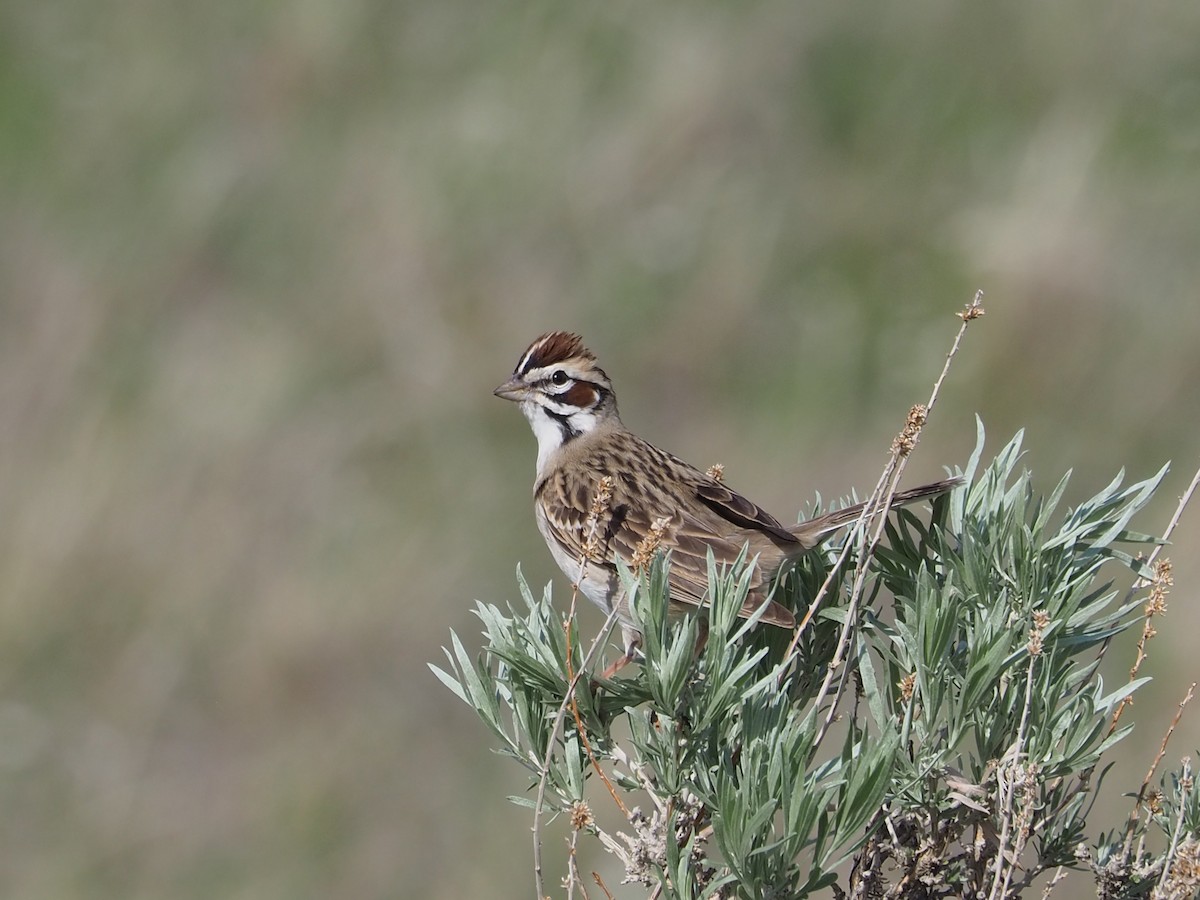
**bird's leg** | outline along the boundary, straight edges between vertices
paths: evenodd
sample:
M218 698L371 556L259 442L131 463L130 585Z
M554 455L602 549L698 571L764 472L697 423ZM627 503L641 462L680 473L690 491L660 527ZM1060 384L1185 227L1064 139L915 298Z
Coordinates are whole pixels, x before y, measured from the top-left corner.
M617 659L602 672L601 678L607 680L612 678L618 672L626 666L636 660L636 652L628 652L628 651Z
M633 629L622 626L622 634L625 651L623 655L617 659L605 669L601 676L604 679L611 679L617 672L638 659L641 641L641 634Z

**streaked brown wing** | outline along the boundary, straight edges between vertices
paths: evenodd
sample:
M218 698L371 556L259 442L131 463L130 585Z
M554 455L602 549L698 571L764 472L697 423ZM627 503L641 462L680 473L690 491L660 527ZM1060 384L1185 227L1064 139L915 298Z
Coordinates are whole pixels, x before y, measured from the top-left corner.
M684 515L675 535L675 546L672 551L670 581L674 590L677 570L687 595L686 602L700 605L708 588L707 554L710 548L718 567L731 565L746 548L748 561L760 557L753 573L749 592L739 615L747 618L765 602L769 602L768 609L764 611L761 621L783 627L794 627L795 621L792 613L776 601L768 601L770 583L778 567L779 553L774 541L756 530L739 530L729 529L723 516L718 520L711 519L712 513L706 510L707 515ZM681 551L686 561L685 566L677 564ZM732 495L759 509L736 493L729 491ZM794 543L789 536L788 545Z
M727 487L723 483L707 478L697 481L695 486L697 498L719 516L729 522L740 527L766 532L785 543L794 543L797 539L778 520L742 495Z
M700 506L690 512L678 506L668 517L660 548L670 551L669 585L672 600L697 607L705 603L708 590L708 553L711 548L718 565L728 565L738 558L746 541L753 533L730 529L725 519ZM633 504L619 487L615 487L609 511L597 523L598 559L591 563L615 574L617 557L630 566L639 546L650 532L653 522L643 506ZM569 556L581 558L590 526L587 508L577 501L585 492L571 490L557 479L542 488L553 491L554 502L545 503L546 530L565 548ZM771 572L765 567L755 569L750 593L740 615L749 616L765 601ZM783 606L773 602L763 616L763 621L785 627L794 626L794 618ZM752 545L750 557L756 552Z
M749 556L763 555L742 614L749 615L765 601L770 580L783 558L803 549L795 537L773 517L741 495L668 454L626 432L612 437L612 446L618 454L637 461L636 470L625 476L612 470L611 457L597 452L549 474L536 490L545 512L545 527L571 557L581 556L589 527L588 516L595 490L602 475L612 478L612 493L608 508L597 524L598 560L594 563L614 573L618 556L629 565L658 517L668 520L660 546L671 553L669 583L674 601L695 606L703 605L708 589L707 557L710 548L718 564L732 564L749 540ZM762 620L789 627L794 621L788 610L773 602Z

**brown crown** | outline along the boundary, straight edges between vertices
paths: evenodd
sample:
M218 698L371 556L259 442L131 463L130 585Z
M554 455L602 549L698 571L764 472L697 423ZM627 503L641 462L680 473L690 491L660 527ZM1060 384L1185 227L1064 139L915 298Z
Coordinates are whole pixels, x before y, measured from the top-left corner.
M595 361L595 355L583 345L581 337L577 334L566 332L550 332L536 339L526 352L519 367L522 374L532 369L549 365L573 358Z

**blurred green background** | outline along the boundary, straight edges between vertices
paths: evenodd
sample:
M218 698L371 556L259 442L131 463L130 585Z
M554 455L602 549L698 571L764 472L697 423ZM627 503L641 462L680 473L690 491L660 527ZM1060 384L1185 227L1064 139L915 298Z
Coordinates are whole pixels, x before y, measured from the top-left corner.
M1072 499L1090 495L1124 465L1137 477L1177 461L1144 529L1160 532L1196 466L1200 441L1200 4L1186 0L1140 3L643 3L169 2L156 0L0 3L0 893L9 898L529 897L529 816L502 799L525 788L524 774L488 753L488 735L427 670L452 628L477 643L472 599L514 600L517 561L536 585L558 577L532 522L533 439L516 409L490 396L533 336L552 328L580 329L614 380L630 427L698 465L724 462L728 481L785 518L814 498L870 489L910 404L925 399L973 290L985 289L987 316L973 327L908 473L911 485L967 458L980 412L994 448L1026 426L1029 463L1046 491L1073 466ZM1158 678L1130 713L1146 730L1122 748L1108 788L1117 825L1196 666L1199 505L1176 534L1176 592L1147 666ZM1168 764L1200 743L1196 712L1174 738ZM1109 659L1119 681L1133 656L1127 643Z

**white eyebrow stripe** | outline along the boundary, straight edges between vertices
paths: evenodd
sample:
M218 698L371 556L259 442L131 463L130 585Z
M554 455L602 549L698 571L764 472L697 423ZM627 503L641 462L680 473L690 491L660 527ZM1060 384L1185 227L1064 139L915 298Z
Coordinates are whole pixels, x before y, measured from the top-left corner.
M516 369L516 373L523 373L526 366L536 350L540 347L543 341L537 341L529 347L525 355L520 360Z

